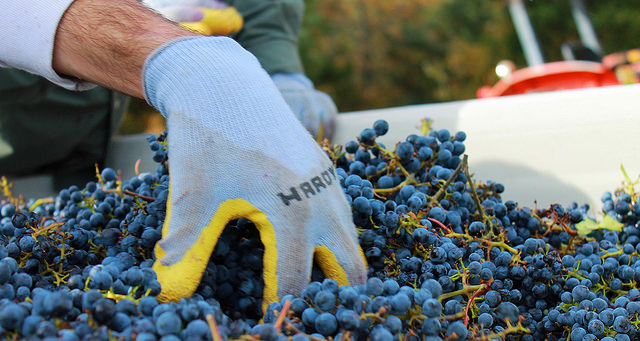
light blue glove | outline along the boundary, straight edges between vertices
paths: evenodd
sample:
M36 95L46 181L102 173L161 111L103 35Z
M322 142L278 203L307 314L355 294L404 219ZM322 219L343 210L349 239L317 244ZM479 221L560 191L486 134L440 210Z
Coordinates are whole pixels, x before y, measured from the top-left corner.
M143 77L146 99L167 118L170 182L166 217L162 230L162 239L156 244L154 269L162 286L161 301L177 300L190 296L196 289L218 238L229 221L244 217L256 224L264 249L264 305L268 304L287 294L299 294L309 281L314 259L327 276L343 284L359 285L365 282L367 271L350 210L331 160L295 117L266 72L255 57L229 37L199 37L173 41L157 49L146 61Z
M335 120L337 113L337 108L330 96L323 92L316 90L311 80L301 73L279 73L271 75L271 77L280 91L289 106L308 131L316 138L332 138L335 128Z

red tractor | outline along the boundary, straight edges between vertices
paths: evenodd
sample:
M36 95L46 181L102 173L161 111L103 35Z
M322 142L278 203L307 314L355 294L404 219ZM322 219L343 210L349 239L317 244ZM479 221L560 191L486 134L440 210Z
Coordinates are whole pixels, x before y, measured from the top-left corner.
M622 52L604 55L582 0L570 0L572 12L581 41L564 43L562 47L563 61L545 63L528 16L523 0L509 0L509 10L529 67L516 70L514 64L509 61L501 61L496 68L496 72L501 78L495 85L482 87L477 92L477 98L485 98L548 91L636 83L640 83L640 49L634 49Z

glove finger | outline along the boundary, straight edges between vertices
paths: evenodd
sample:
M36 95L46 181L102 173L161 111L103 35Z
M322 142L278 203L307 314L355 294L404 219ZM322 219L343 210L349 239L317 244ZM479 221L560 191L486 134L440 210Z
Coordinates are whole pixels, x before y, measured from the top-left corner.
M360 285L365 284L367 276L367 266L365 258L360 246L342 242L343 243L339 243L317 246L314 249L314 259L327 278L331 278L337 281L339 285Z
M307 287L310 281L313 264L313 250L307 242L303 243L286 244L278 247L278 267L277 278L278 284L277 293L277 297L270 299L270 301L274 301L288 294L296 295L300 295L303 289ZM266 285L267 283L266 272L265 274L265 294L267 289ZM266 295L263 303L268 303ZM268 257L267 253L265 248L265 257Z
M264 247L264 281L263 308L287 294L299 295L309 284L313 262L313 252L312 247L308 242L304 233L298 233L294 231L304 231L304 226L285 217L275 216L268 222L266 218L258 220L256 216L253 221L260 234L260 237ZM286 232L282 227L287 225Z
M177 230L174 226L202 226L198 221L200 217L196 217L191 213L190 202L182 202L174 206L171 193L170 192L167 208L165 222L162 229L162 239L155 246L156 261L153 266L162 287L161 293L158 297L160 302L174 301L191 296L195 291L201 280L204 271L218 239L224 228L232 218L224 214L216 214L206 227L201 229L195 236L185 233L168 233ZM196 241L192 242L184 237L197 237Z
M208 35L227 35L239 31L243 25L243 18L239 12L233 7L219 8L198 7L203 14L202 23L207 26L211 33Z
M200 21L198 22L182 22L181 21L180 26L190 31L204 35L211 36L209 35L214 35L214 33L207 25Z
M313 103L309 100L307 91L303 91L291 89L281 90L281 92L288 105L298 119L306 129L316 140L323 137L322 134L323 130L322 126L323 119L317 114L319 114L312 106Z
M282 79L276 78L276 83L283 97L296 116L310 133L318 140L325 138L331 139L335 130L335 123L337 112L337 108L330 96L320 91L310 88L301 88L299 84L286 79Z
M341 188L332 188L328 191L339 192L336 200L326 202L323 210L332 214L324 222L318 219L311 220L307 229L311 231L317 231L313 238L315 244L314 253L315 261L327 277L335 279L341 285L359 285L365 283L367 276L367 267L365 258L359 245L357 231L351 219L352 215Z
M335 124L337 113L337 108L333 100L325 93L317 90L313 90L313 96L311 96L310 100L313 104L312 103L312 107L316 109L319 113L318 115L321 120L321 127L322 131L318 133L323 137L330 139L332 138L335 130Z
M158 276L158 280L163 287L158 299L163 302L168 301L175 301L185 297L191 296L199 284L209 259L222 232L230 221L241 218L245 218L251 221L256 225L265 248L264 265L265 286L264 291L265 300L277 300L277 256L275 231L265 214L243 199L231 199L222 203L207 226L203 228L195 243L191 247L175 248L180 241L173 240L161 240L156 246L156 261L153 267ZM180 252L186 250L178 261L171 263L171 257L167 257L164 246L173 241L171 249ZM163 231L163 236L167 235L172 213L178 213L173 211L169 200L167 207L167 214ZM180 223L186 223L182 219Z

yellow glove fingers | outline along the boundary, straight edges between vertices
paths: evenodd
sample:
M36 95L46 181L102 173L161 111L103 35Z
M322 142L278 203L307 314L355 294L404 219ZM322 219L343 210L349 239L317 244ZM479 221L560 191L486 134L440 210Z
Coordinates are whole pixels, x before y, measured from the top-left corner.
M335 256L327 247L323 245L324 246L318 246L314 248L314 258L316 262L326 277L333 279L337 281L339 286L346 285L350 285L345 271L340 265L337 260Z
M157 243L155 248L156 260L153 267L162 286L162 290L157 299L162 302L173 301L190 296L195 292L201 280L204 271L218 239L229 221L240 218L245 218L254 222L258 229L265 248L264 268L265 280L264 297L270 299L277 298L277 278L276 274L277 254L275 250L275 231L264 214L245 200L241 199L234 199L223 202L210 222L201 232L197 241L184 254L181 260L171 265L161 264L165 253L161 246L161 242ZM167 205L167 213L163 230L163 236L166 236L171 219L171 199ZM267 254L274 256L267 258Z
M215 9L204 7L197 7L203 14L202 20L195 22L181 22L180 24L183 28L206 35L228 35L237 32L242 28L243 22L243 18L234 7L229 7L222 9Z
M180 261L169 265L161 264L166 252L161 247L162 241L158 242L155 247L155 253L156 259L153 268L162 287L161 292L157 298L160 302L177 301L182 298L190 296L195 292L201 280L204 271L218 239L229 220L223 222L223 217L216 214L207 227L202 230L200 237L184 254ZM168 235L169 227L171 220L172 210L171 189L167 205L165 221L163 225L162 234L163 238Z
M327 278L331 278L337 281L339 285L357 285L364 284L366 280L367 268L366 259L361 249L358 245L353 245L351 249L346 249L345 247L333 245L329 246L321 245L323 246L316 246L314 250L314 259ZM344 243L348 245L351 243Z
M204 16L202 22L209 26L216 35L226 35L237 32L242 28L243 22L243 18L234 7L228 7L224 9L212 9L204 7L198 8L203 12Z
M208 26L205 23L201 22L182 22L181 21L180 26L190 31L201 34L209 36L214 35L214 31Z

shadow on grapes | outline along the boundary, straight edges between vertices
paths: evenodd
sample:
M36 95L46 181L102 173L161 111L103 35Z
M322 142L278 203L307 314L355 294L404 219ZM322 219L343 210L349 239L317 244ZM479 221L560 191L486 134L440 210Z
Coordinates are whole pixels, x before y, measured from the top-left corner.
M262 314L262 299L264 286L263 273L263 261L264 247L260 239L258 230L252 222L243 218L229 222L217 242L196 292L205 299L216 299L220 304L223 312L234 319L242 318L259 319Z
M233 319L245 319L254 324L262 317L262 300L264 286L263 267L264 246L261 242L259 232L253 223L246 219L243 218L229 222L217 242L196 293L206 299L214 299L218 301L223 312ZM325 277L320 268L314 263L310 281L322 282Z

